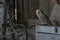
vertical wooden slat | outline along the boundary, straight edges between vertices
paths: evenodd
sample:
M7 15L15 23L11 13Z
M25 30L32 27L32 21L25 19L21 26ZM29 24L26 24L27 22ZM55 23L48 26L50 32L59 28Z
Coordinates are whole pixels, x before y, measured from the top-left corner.
M29 8L29 0L24 0L24 4L23 2L24 6L24 20L26 20L27 22L28 18Z
M34 13L35 11L34 15L35 13L34 18L37 18L36 14L36 10L39 9L39 0L35 0L34 3Z
M34 9L33 7L34 3L33 5L34 0L29 0L29 14L30 18L34 18Z
M24 6L23 1L25 0L18 0L18 4L17 2L18 6L17 11L18 12L17 16L18 14L18 20L17 18L18 23L22 23L24 19L24 7L23 9Z
M35 14L36 9L38 9L39 4L39 0L29 0L29 14L30 18L35 18L36 15Z
M6 15L7 17L6 12L7 14L6 10L7 12L6 7L6 0L4 0L4 12L3 19L2 30L2 35L5 35L6 33L6 24L5 26L6 22ZM4 37L3 40L6 40L6 37Z

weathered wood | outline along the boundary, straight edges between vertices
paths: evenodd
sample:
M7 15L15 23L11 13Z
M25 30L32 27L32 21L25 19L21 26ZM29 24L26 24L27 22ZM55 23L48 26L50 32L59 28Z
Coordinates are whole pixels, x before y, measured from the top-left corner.
M36 9L40 8L39 7L39 0L29 0L29 18L36 18L36 14L35 13Z
M24 8L23 0L18 0L17 3L18 1L17 5L18 3L17 8L17 14L18 12L17 16L18 14L18 20L17 18L18 23L22 23L24 19L24 10L23 6Z
M24 6L23 9L24 7L24 20L27 21L28 21L28 19L29 15L28 17L29 11L29 0L24 0L24 4L23 2Z
M53 2L54 0L53 1L51 0L41 0L39 1L40 9L42 9L45 14L46 14L49 18L52 10L53 4Z

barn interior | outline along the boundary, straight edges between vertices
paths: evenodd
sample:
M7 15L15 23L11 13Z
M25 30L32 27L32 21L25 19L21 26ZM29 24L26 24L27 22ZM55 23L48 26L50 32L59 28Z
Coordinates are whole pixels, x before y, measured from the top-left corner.
M60 24L60 20L59 22L60 18L59 20L60 14L60 7L59 3L60 1L58 0L0 0L0 40L60 40L59 36L60 38L60 26L59 28Z

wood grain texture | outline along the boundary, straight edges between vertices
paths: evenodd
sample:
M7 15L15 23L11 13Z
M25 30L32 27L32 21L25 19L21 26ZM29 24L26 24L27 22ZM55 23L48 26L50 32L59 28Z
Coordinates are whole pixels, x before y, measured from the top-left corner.
M39 4L39 0L29 0L29 14L30 18L35 18L36 17L35 12L37 8L38 10Z

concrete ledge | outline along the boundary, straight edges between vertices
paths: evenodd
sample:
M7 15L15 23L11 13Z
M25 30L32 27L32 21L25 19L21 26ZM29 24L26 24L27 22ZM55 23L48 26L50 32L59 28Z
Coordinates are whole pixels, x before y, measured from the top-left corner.
M55 27L53 26L44 26L36 25L36 40L60 40L60 27L57 27L58 31L56 34L55 29Z
M57 27L57 33L55 31L55 27L53 26L44 26L36 25L36 32L41 32L48 33L60 34L60 27Z
M38 25L36 27L36 32L40 32L51 33L55 33L55 27L46 26L42 26Z

